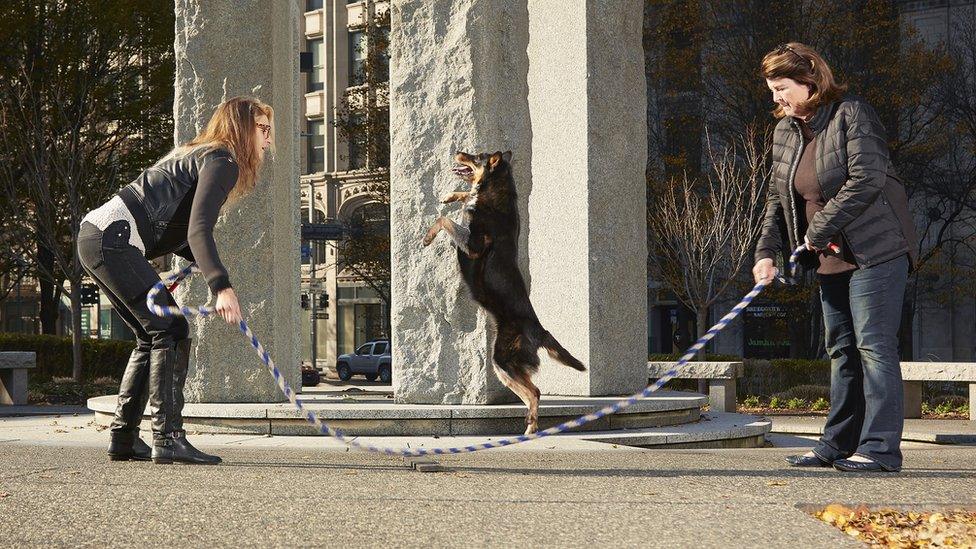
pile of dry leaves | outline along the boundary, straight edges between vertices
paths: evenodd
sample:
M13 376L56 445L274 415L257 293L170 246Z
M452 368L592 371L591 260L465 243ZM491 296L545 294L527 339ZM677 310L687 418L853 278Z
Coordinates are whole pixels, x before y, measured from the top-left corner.
M813 514L819 519L838 528L847 534L876 548L956 547L976 547L976 511L956 510L941 512L910 511L884 508L872 510L865 506L849 507L839 504L831 504Z

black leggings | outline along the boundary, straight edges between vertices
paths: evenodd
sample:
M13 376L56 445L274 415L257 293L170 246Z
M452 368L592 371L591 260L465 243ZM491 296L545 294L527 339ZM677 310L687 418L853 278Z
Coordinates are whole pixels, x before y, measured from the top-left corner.
M148 292L161 279L140 250L128 243L131 229L128 221L120 220L111 223L103 232L90 222L82 222L78 237L78 252L82 267L95 281L123 319L136 335L139 348L144 350L173 348L176 342L189 338L189 326L184 316L157 316L147 308L146 299ZM163 291L160 305L175 305L174 299L168 291Z

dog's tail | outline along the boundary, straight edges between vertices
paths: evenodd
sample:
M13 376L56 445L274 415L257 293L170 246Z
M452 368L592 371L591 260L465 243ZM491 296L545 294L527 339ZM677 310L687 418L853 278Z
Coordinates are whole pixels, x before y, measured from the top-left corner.
M543 331L540 346L546 349L549 355L554 359L578 371L586 371L586 367L577 359L573 356L547 331Z

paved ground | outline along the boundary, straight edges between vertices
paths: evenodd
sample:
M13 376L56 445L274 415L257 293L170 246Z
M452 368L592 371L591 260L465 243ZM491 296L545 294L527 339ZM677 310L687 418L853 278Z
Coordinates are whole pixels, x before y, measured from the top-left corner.
M510 546L527 544L551 547L611 546L674 547L858 547L843 535L803 513L797 505L830 503L919 504L929 507L976 506L976 447L906 443L906 471L896 475L848 475L828 469L800 470L783 467L782 457L813 444L809 439L780 435L770 437L777 447L751 450L644 450L548 439L518 447L439 459L446 471L422 474L407 467L402 460L350 452L316 437L248 437L217 435L195 437L200 447L223 455L226 463L218 467L158 466L148 463L111 463L103 454L108 435L89 426L91 415L0 418L0 538L5 546L129 546L137 544L188 546Z

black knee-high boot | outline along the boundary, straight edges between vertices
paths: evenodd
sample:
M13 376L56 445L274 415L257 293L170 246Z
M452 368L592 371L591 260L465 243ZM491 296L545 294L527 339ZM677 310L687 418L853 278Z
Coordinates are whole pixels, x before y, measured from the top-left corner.
M152 460L156 463L171 463L176 462L196 464L215 464L221 461L219 457L203 453L195 448L187 441L183 427L182 411L185 403L183 392L187 375L191 340L185 339L176 343L172 349L167 349L160 356L158 367L161 376L157 382L155 377L151 378L152 386L167 398L162 398L158 406L153 402L153 418L154 444L152 450Z
M148 345L140 343L132 352L121 381L117 406L111 428L111 442L108 452L111 460L118 461L131 460L148 461L151 457L151 448L138 437L139 429L148 394L149 362L150 353Z

